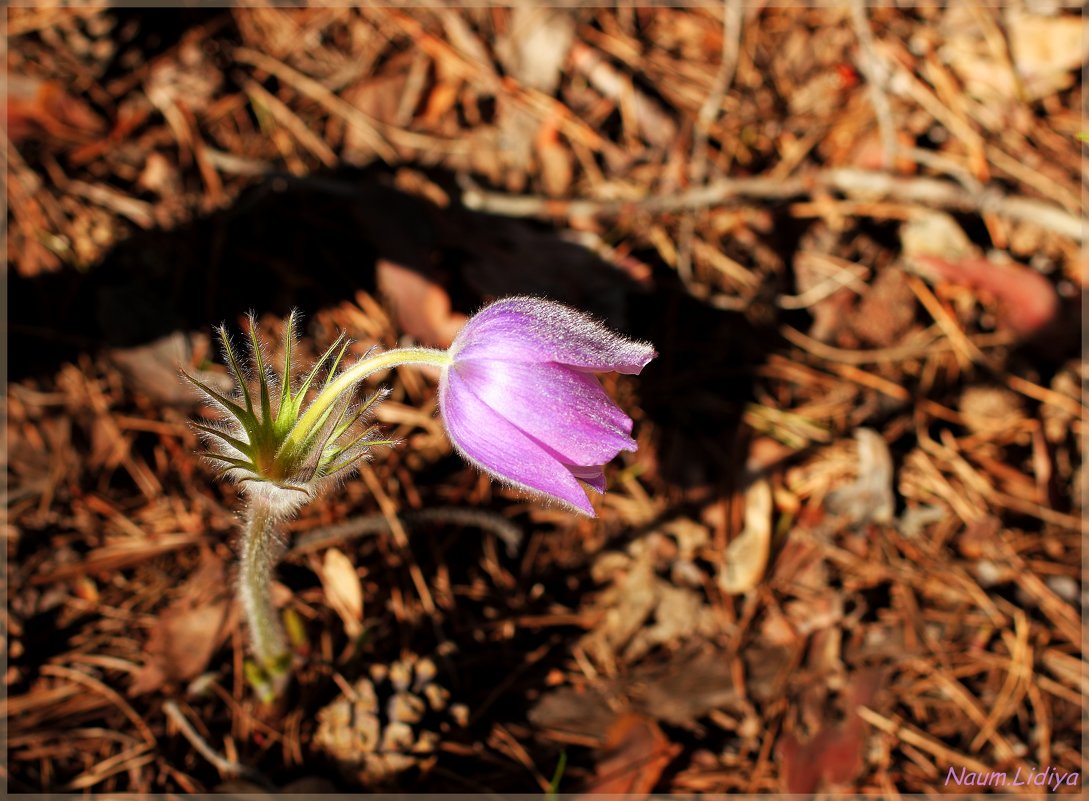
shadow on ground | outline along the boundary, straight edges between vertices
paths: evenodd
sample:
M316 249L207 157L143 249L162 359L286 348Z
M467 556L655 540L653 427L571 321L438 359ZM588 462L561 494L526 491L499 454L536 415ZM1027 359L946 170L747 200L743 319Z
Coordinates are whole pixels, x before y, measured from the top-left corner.
M54 373L60 363L103 348L128 348L152 342L175 331L206 331L223 320L234 326L247 310L283 315L295 307L305 314L352 299L358 290L375 293L375 264L380 258L395 262L435 281L447 290L455 309L471 314L487 298L516 294L543 295L592 313L628 335L652 341L660 354L640 381L641 408L660 433L663 479L680 487L712 483L729 465L732 440L744 405L751 397L751 372L779 342L772 326L761 332L743 315L717 310L691 297L669 269L647 257L654 271L648 287L580 245L565 240L546 224L470 211L454 202L444 208L396 188L387 170L340 170L304 178L272 177L246 191L230 208L171 230L138 231L85 273L70 269L28 278L10 277L10 380ZM458 193L450 175L430 176L455 199Z

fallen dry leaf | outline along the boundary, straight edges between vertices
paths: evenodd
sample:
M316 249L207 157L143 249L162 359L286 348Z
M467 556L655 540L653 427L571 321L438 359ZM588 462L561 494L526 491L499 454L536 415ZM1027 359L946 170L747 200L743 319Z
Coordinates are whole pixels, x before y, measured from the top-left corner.
M848 320L850 329L867 344L879 347L886 347L899 343L915 321L916 301L907 277L901 269L890 267L880 271Z
M7 123L8 135L15 144L42 132L53 139L72 144L87 142L105 132L105 123L87 104L67 93L59 83L22 75L8 74Z
M745 494L744 527L741 534L727 546L718 578L718 586L728 594L744 593L756 587L764 575L768 564L771 544L773 499L770 484L765 478L754 480Z
M919 257L930 256L948 259L957 259L978 255L979 251L955 219L950 215L943 212L928 211L915 214L900 227L899 233L903 257L909 260Z
M680 750L680 746L670 743L654 720L637 713L628 713L618 718L610 727L597 764L594 777L586 789L586 793L612 793L645 796L652 792L664 770Z
M330 548L325 552L320 577L322 585L328 604L340 617L344 624L346 633L350 639L355 640L363 631L363 599L362 586L354 566L349 558L337 548Z
M506 33L498 38L494 46L496 53L507 72L522 84L537 89L546 94L552 94L558 86L562 67L572 43L575 31L575 20L570 11L565 9L535 7L529 4L514 6Z
M1089 25L1082 15L1045 16L1026 12L1022 9L1010 7L1007 12L1007 28L1010 39L1010 48L1016 68L1022 79L1025 92L1029 99L1038 99L1070 86L1075 80L1074 71L1089 59Z
M858 476L853 483L829 493L824 505L830 513L844 516L852 523L876 522L881 523L890 523L894 517L895 503L893 488L894 471L892 457L887 445L881 435L872 429L860 428L854 433L858 444Z
M657 720L691 729L698 729L698 721L713 711L726 709L739 715L742 711L741 700L735 685L728 653L718 649L696 646L677 651L664 664L640 666L633 677L633 683L643 690L637 701L640 708Z
M424 344L445 348L449 346L467 318L463 314L452 311L450 297L442 287L419 272L386 259L380 259L376 266L377 281L380 290L392 307L400 330Z
M178 369L183 368L221 392L228 393L234 389L233 382L226 373L210 370L202 370L194 364L194 354L207 353L210 348L209 337L203 333L188 334L180 331L175 331L153 341L132 347L107 349L106 354L121 370L130 388L161 404L180 405L191 405L196 397L190 384L178 380Z
M822 788L851 783L863 770L866 724L857 713L858 707L870 705L883 683L885 673L879 668L858 670L849 677L846 692L847 713L844 722L832 726L824 725L807 741L802 743L794 733L783 736L776 750L782 765L781 777L786 793L810 793Z
M180 597L160 614L158 624L153 628L146 646L148 661L134 676L128 690L130 697L155 691L168 682L187 682L204 672L217 648L226 638L229 629L227 625L230 602L226 595L229 589L224 562L215 555L206 554L199 568L193 573Z
M695 635L707 636L718 630L718 623L714 613L704 600L702 592L688 587L678 587L659 575L691 549L691 543L678 543L664 533L664 529L649 534L632 543L627 554L610 550L598 557L591 571L596 581L610 581L611 585L596 600L594 606L604 612L598 623L582 638L582 645L597 662L612 671L618 663L632 664L659 645L675 646Z
M958 402L958 407L967 427L974 432L998 432L1015 427L1024 421L1026 417L1022 397L1011 390L998 386L984 386L974 385L965 388Z
M735 685L729 655L722 650L696 642L671 654L664 660L647 660L621 676L600 682L593 687L562 686L544 694L528 713L529 720L536 726L603 743L621 713L636 712L655 720L697 731L701 730L700 721L713 711L724 711L741 718L748 710ZM626 699L619 713L616 699Z
M1043 331L1055 320L1059 309L1059 296L1049 280L1031 268L1019 264L1002 262L976 257L949 260L935 256L918 256L913 260L920 272L929 278L967 286L990 294L999 303L1000 323L1024 340Z
M605 695L596 688L563 686L546 693L534 704L527 716L531 723L542 729L551 729L602 742L615 719L616 714L610 707Z

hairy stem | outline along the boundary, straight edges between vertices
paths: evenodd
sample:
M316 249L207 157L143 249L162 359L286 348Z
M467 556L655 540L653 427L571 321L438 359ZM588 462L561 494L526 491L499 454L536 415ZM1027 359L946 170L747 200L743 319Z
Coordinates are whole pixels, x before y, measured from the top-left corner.
M340 374L320 391L307 408L282 445L281 452L292 453L314 428L323 415L336 401L341 394L370 375L383 370L411 364L422 364L442 367L451 364L452 358L446 351L423 348L406 348L381 352L361 360Z
M243 531L241 560L239 574L239 591L244 613L250 634L252 649L261 670L272 680L284 680L289 659L287 640L278 612L271 599L271 579L281 548L276 539L275 530L276 516L273 512L271 500L259 492L249 496L249 506Z
M296 511L301 503L310 497L309 491L266 483L260 487L247 492L248 506L243 533L239 577L239 593L250 636L251 646L260 678L270 696L279 695L286 686L291 661L287 635L270 593L272 574L282 551L282 545L276 537L275 526L278 521ZM321 389L280 445L276 457L290 464L304 447L311 447L315 438L321 439L321 431L337 424L335 406L355 385L376 372L398 366L410 364L449 365L452 359L445 351L420 348L407 348L384 352L362 359L329 382ZM266 408L263 420L271 420L270 413Z

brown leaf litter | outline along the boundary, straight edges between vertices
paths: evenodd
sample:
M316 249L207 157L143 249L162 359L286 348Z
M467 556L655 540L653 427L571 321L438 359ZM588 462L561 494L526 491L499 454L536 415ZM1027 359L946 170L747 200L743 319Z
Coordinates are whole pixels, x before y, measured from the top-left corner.
M1079 296L1085 283L1080 89L1085 19L1053 2L1004 9L968 0L932 6L536 8L11 9L8 17L10 385L7 394L7 782L14 792L195 793L217 790L545 792L564 754L560 791L653 793L944 793L948 768L1078 770L1085 687L1080 608L1086 487ZM633 422L639 449L610 464L597 519L576 519L491 483L457 461L434 413L434 376L410 368L394 371L379 422L401 441L294 521L275 590L299 643L293 690L280 705L258 705L245 679L243 638L229 597L237 499L198 462L176 361L214 381L225 374L208 346L207 327L256 307L271 340L293 304L307 314L300 355L314 355L344 330L357 353L404 339L440 346L489 298L534 293L581 307L655 345L661 355L643 375L606 382Z

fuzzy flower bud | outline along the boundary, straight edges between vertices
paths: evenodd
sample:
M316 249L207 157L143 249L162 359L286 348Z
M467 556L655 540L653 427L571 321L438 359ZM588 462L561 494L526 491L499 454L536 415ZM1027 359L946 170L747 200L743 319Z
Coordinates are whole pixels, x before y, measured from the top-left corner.
M353 406L354 385L333 387L340 364L349 344L343 336L331 345L299 382L292 377L296 316L293 312L285 325L283 378L278 381L268 366L251 317L249 335L250 355L248 372L241 365L224 326L218 332L228 367L237 387L233 397L224 396L187 373L183 373L227 419L218 425L192 423L204 436L208 447L207 458L222 468L225 477L247 484L246 491L262 495L275 511L287 513L315 496L323 485L354 466L374 446L392 443L377 438L376 430L364 423L388 391L382 390ZM311 388L319 391L307 405L306 397ZM325 379L318 383L319 374L328 365Z
M621 451L634 451L637 445L631 435L632 421L607 395L592 373L609 372L637 374L657 355L651 345L624 339L583 314L556 303L532 298L516 297L498 301L468 320L448 351L452 363L443 371L439 391L439 406L448 434L463 458L503 482L547 495L589 515L595 514L580 481L599 493L605 490L603 466Z

